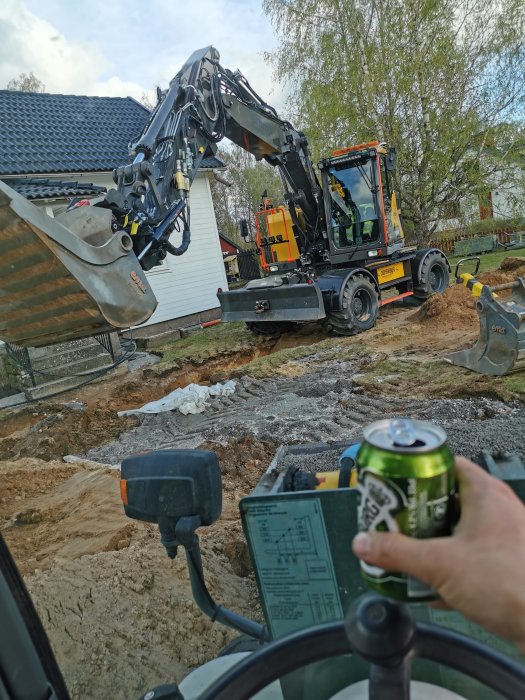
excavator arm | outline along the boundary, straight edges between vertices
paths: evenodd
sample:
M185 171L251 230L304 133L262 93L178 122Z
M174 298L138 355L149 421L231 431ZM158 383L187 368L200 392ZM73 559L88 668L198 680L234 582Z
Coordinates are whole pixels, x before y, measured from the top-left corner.
M306 262L322 254L322 199L304 135L284 120L256 94L242 74L221 67L217 50L210 46L194 53L160 96L140 137L130 145L132 162L113 171L116 187L94 206L74 208L54 220L0 181L0 339L21 345L36 346L78 338L115 328L125 328L145 322L156 308L156 300L144 272L161 263L167 254L182 255L190 244L189 192L203 157L214 154L217 143L225 137L279 169L285 187L294 229L301 255ZM182 233L180 246L173 245L169 239L174 230ZM295 211L302 209L301 222Z
M216 143L227 138L255 156L257 160L263 159L279 169L288 194L288 199L292 209L301 208L306 225L297 231L301 239L301 248L306 254L319 232L319 187L312 165L305 136L279 117L276 112L259 97L239 71L233 72L220 66L218 52L211 46L194 53L173 80L154 111L142 134L132 147L135 158L132 164L116 170L114 176L118 189L109 193L106 204L127 216L130 225L129 209L133 212L132 219L138 227L137 236L134 240L134 250L144 269L148 270L168 253L180 255L187 249L190 240L188 208L190 188L203 156L215 153ZM176 249L167 239L179 221L183 223L182 245Z

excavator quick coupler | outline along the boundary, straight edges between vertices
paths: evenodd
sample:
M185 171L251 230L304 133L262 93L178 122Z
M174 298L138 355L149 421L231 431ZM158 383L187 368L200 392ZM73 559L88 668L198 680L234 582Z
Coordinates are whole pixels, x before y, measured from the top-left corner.
M457 281L464 284L471 289L472 294L477 297L476 308L479 317L480 333L478 340L472 348L451 353L444 358L447 362L467 368L480 373L495 376L500 376L525 367L525 280L520 278L508 283L492 286L484 285L476 280L472 275L464 274ZM503 298L497 293L511 290L511 296Z
M18 345L37 347L93 335L116 328L128 328L146 321L154 312L158 302L133 251L132 238L124 231L111 231L112 210L91 206L82 206L53 219L0 180L0 339Z

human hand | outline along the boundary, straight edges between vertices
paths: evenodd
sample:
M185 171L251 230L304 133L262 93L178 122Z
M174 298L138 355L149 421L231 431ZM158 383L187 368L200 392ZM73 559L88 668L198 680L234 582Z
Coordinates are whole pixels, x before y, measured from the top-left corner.
M389 571L402 571L433 587L445 603L493 633L513 639L525 652L525 506L506 483L491 476L480 467L465 458L456 457L456 472L459 483L461 516L452 536L429 539L415 539L396 533L359 533L353 540L353 552L366 562Z

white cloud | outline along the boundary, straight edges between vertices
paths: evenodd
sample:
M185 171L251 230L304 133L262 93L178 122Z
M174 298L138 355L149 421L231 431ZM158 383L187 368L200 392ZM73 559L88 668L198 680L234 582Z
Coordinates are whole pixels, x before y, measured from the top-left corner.
M152 91L147 91L139 85L131 81L122 80L115 76L103 81L97 82L90 86L84 94L95 96L122 97L130 96L140 101L144 93L149 93Z
M31 71L44 83L48 92L110 96L131 96L137 99L157 85L165 88L193 51L212 44L220 51L222 65L233 70L239 68L257 93L278 110L282 109L282 90L273 81L271 68L263 62L262 53L273 48L276 41L268 21L262 14L259 0L201 0L197 3L186 0L184 4L170 0L150 0L147 6L135 0L108 3L104 0L91 0L88 6L62 0L3 0L0 4L0 88L5 87L10 80Z
M31 13L24 4L15 0L3 0L0 9L0 86L5 87L9 81L23 73L32 73L45 84L47 92L81 94L83 86L92 84L104 68L106 62L101 52L95 45L68 41L53 25Z

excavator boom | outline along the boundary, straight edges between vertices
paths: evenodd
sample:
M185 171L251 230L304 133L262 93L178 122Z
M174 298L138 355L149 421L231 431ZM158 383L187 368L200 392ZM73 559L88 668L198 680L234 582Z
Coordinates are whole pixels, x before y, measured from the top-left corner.
M294 226L302 241L301 253L307 256L321 235L319 189L304 136L285 121L255 93L241 73L224 69L219 63L219 52L210 46L193 53L160 97L141 135L130 146L132 162L113 171L116 187L93 206L83 206L52 219L0 181L0 339L25 346L40 346L92 335L114 328L128 328L144 322L152 315L157 303L144 272L161 263L167 254L182 255L190 244L189 190L203 158L215 153L216 143L226 136L259 159L263 158L279 169L290 195L289 207ZM179 247L168 240L175 229L183 232ZM295 206L302 211L301 224L295 213Z

